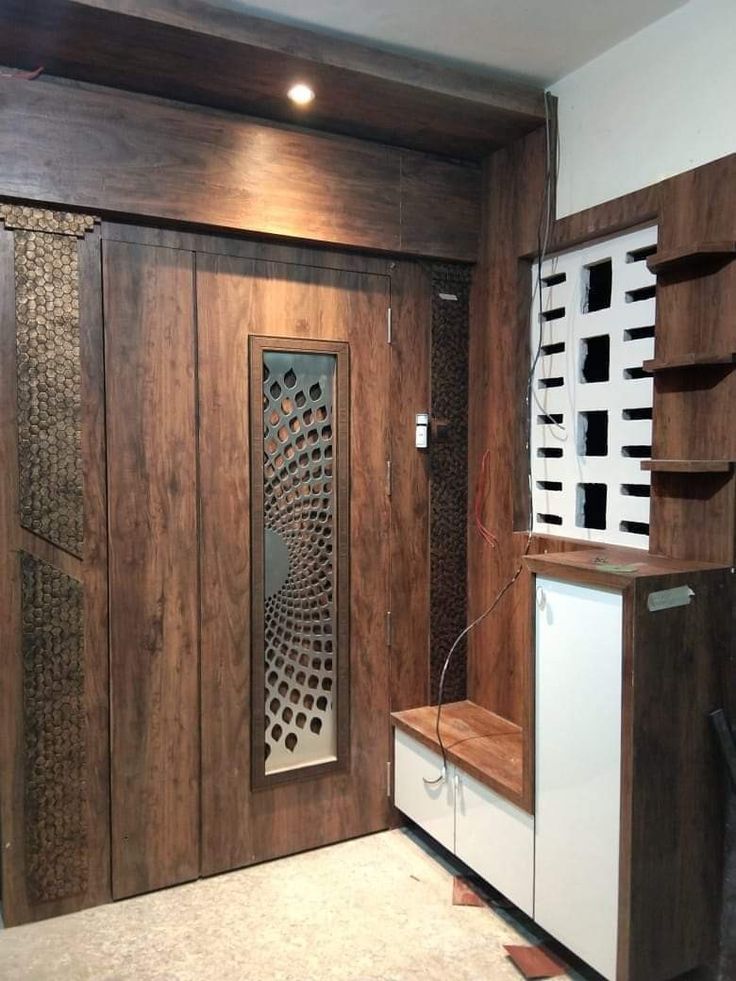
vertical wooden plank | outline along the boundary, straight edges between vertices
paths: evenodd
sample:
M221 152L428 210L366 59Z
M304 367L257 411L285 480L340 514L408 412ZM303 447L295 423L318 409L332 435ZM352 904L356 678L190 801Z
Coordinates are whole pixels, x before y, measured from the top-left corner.
M429 453L414 447L415 414L430 411L429 347L430 343L430 280L422 267L405 263L392 270L391 283L392 323L391 370L391 478L392 482L391 519L391 711L397 711L427 704L429 694Z
M197 292L200 348L199 371L202 465L202 808L203 872L211 873L386 828L389 817L387 792L389 680L383 613L388 608L389 502L385 487L385 464L388 453L388 407L389 349L385 330L388 301L388 278L305 266L204 255L197 258ZM289 338L298 350L302 339L349 341L351 356L351 530L350 769L269 787L252 791L250 778L250 579L251 567L247 344L250 333Z
M195 388L194 258L191 252L118 243L105 243L104 262L108 450L112 728L112 840L113 894L117 898L191 879L199 873L199 702L196 423Z
M631 800L630 840L623 860L630 868L630 933L625 962L618 965L625 981L679 977L700 965L713 962L717 953L723 862L725 771L708 715L723 704L722 680L732 667L735 620L734 577L729 568L637 580L633 623L635 664L626 685L632 731L628 765ZM654 591L689 586L695 594L691 604L653 613L647 610L647 597Z
M85 709L87 722L87 809L88 893L83 904L92 906L111 899L110 863L110 782L107 509L104 354L102 295L101 246L99 227L79 241L78 249L82 422L82 460L84 487L84 557L81 574L84 591Z

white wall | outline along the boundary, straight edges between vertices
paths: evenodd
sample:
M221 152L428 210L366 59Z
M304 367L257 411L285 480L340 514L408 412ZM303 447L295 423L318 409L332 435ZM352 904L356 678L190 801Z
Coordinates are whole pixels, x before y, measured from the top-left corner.
M558 99L561 152L557 205L559 218L648 185L736 151L736 0L693 0L551 86L550 90Z

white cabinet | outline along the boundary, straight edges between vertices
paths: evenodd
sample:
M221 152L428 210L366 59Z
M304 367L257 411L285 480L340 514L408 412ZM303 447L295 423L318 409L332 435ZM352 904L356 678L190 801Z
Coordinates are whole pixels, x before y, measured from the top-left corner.
M455 790L454 767L448 763L446 779L438 783L426 783L424 779L432 781L440 775L442 768L442 757L397 728L395 732L394 785L394 805L419 825L448 850L455 851Z
M455 851L457 856L528 915L533 915L534 840L534 818L460 770L456 768Z
M538 577L536 581L536 743L535 884L534 920L608 979L616 978L619 873L622 667L622 593Z
M433 780L441 773L442 757L397 727L395 731L395 762L394 803L399 809L524 911L531 915L533 903L534 818L507 801L452 764L448 764L445 780L437 784L427 784L424 779Z

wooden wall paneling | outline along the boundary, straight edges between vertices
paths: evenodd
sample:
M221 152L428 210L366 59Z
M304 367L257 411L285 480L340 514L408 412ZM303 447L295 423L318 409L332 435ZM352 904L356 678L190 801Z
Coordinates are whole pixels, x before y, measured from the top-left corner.
M429 555L429 478L428 455L414 448L414 414L429 407L430 280L424 266L414 262L332 252L307 246L295 247L248 240L103 222L104 239L193 250L202 264L208 255L226 255L320 268L367 272L390 277L392 314L391 389L392 526L391 531L391 624L390 687L392 711L427 704L429 668L429 604L428 581ZM242 387L247 381L224 347L219 357L199 373L205 426L215 394L215 382L233 393L234 400L245 397ZM217 548L217 554L208 552L209 561L229 568L231 551L246 549L238 537L243 531L236 502L246 498L245 476L233 469L229 496L223 497L223 507L234 509L229 519L234 532ZM218 610L224 605L232 612L226 593L217 592L202 599L208 630L234 630L234 611L221 620ZM235 451L229 440L241 448L245 430L228 433L219 427L210 430L207 450L223 463ZM205 695L224 705L218 686L232 683L237 693L244 682L234 674L218 675L211 680L216 689ZM248 574L235 565L232 576L221 575L229 591L238 592L241 577ZM227 807L227 789L221 783L213 788L215 807ZM205 336L202 357L217 357ZM206 527L203 534L203 548L211 548ZM214 323L221 314L218 309L210 311ZM242 771L242 760L231 765ZM238 428L245 423L239 416Z
M487 527L498 537L498 547L492 549L470 530L468 567L469 619L473 619L489 606L501 588L517 569L528 537L522 529L515 535L515 493L520 473L525 471L525 439L517 421L524 416L524 383L518 388L522 365L528 362L528 326L520 325L519 276L518 258L536 238L544 190L545 132L537 131L529 138L491 156L484 172L481 259L475 271L471 306L469 425L469 495L472 500L484 451L491 450L490 481L483 518ZM470 634L468 654L468 698L527 729L532 695L529 575L524 571L514 588L507 593L494 612Z
M2 787L0 793L0 821L3 831L3 918L6 926L66 913L110 899L106 490L103 355L99 230L88 231L83 238L70 237L76 254L76 284L58 282L58 288L77 290L79 323L80 459L84 524L80 559L19 525L16 378L16 327L13 232L0 231L0 336L2 375L0 379L1 455L6 462L0 492L0 563L3 676ZM56 665L59 695L76 715L60 718L44 687L49 680L39 661L41 676L24 680L24 664L21 654L21 553L30 575L23 604L36 604L36 628L40 630L34 650L38 661L49 603L53 604L54 624L62 627L63 642L53 646L53 656L67 660ZM52 717L57 725L55 743L47 742L43 764L34 754L35 737L28 726L48 726ZM57 861L45 853L43 870L37 869L39 858L35 853L38 835L46 833L46 848L54 848L58 833L71 835ZM48 782L64 772L65 789L59 796ZM78 629L78 663L73 663L70 645ZM68 604L71 589L78 596L77 620ZM24 687L41 684L35 702ZM71 270L54 267L51 274L67 276ZM66 753L64 765L54 753ZM31 651L25 672L31 671Z
M199 874L199 788L200 770L198 612L198 561L194 289L192 252L107 242L103 252L105 316L110 544L110 621L112 721L112 859L114 896L118 898L194 878Z
M736 390L736 372L725 365L656 372L654 386L653 457L661 459L706 460L736 460L736 438L731 420ZM682 265L659 274L657 288L656 360L665 362L688 354L723 355L736 347L733 307L736 300L736 263L716 258L702 264ZM675 556L691 556L732 563L736 554L736 487L734 475L684 475L661 473L653 475L650 549ZM661 185L662 201L658 250L662 252L689 247L696 249L699 243L733 236L736 228L736 204L732 193L736 178L736 157L730 156L668 180Z
M401 253L441 257L446 254L473 261L477 256L479 238L478 213L481 184L481 171L475 164L443 161L427 155L403 151L400 155L401 209Z
M0 11L0 64L44 65L50 73L290 122L302 122L306 116L285 97L288 84L306 78L319 95L307 114L309 125L452 156L478 157L540 125L544 115L541 90L484 78L450 67L379 50L356 42L246 15L241 11L179 0L158 0L154 3L111 0L43 0L30 4L15 0L5 0Z
M388 442L388 402L376 380L387 382L389 365L386 329L388 278L202 254L197 260L202 468L202 593L203 872L210 873L387 827L389 817L385 765L388 758L388 709L389 677L384 620L375 613L388 606L389 508L384 484ZM249 700L250 686L250 531L246 516L249 505L246 342L250 332L292 337L297 348L300 336L351 341L352 412L351 416L353 464L351 478L351 573L353 613L351 628L351 770L252 792L248 778L250 766Z
M632 741L624 761L624 779L632 794L629 836L624 838L624 856L631 864L628 960L621 968L622 981L647 981L652 978L669 978L716 960L721 895L725 776L708 715L722 704L721 678L731 661L734 626L734 575L726 570L688 573L685 579L696 595L691 605L652 614L647 611L647 594L683 583L683 576L664 576L636 583L636 616L632 625L636 659L629 680ZM663 649L672 655L662 660Z
M391 529L391 710L396 711L427 704L429 697L429 523L429 458L427 452L415 449L415 413L428 411L430 403L429 353L430 337L430 279L424 268L414 264L395 264L391 270L392 341L391 350L391 477L392 486Z
M0 195L86 207L111 214L135 216L393 252L418 252L442 258L473 262L477 246L477 210L473 206L474 171L469 163L453 163L387 146L303 130L138 95L44 78L32 82L0 79L0 147L4 162ZM430 203L442 189L452 204L440 224Z
M93 906L111 899L110 860L110 828L109 645L107 505L104 339L102 297L100 232L98 227L78 242L82 428L82 457L84 497L84 557L81 576L84 592L85 704L86 715L88 892L83 905Z

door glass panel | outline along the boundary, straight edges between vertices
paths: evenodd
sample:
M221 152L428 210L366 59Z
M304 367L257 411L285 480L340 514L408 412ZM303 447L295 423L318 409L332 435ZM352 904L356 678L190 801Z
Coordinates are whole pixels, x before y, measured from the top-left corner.
M340 581L347 573L341 554L341 524L346 524L346 479L338 479L340 440L348 434L335 432L339 419L337 391L340 379L338 353L333 350L293 350L261 348L258 352L261 398L260 431L260 458L257 463L254 450L254 511L262 504L262 521L253 521L260 541L254 541L254 659L254 682L261 676L262 738L254 738L254 752L262 752L260 767L264 777L302 768L337 764L339 754L338 722L341 712L338 662L348 654L341 647L341 620L348 624L338 605L347 600L341 596ZM254 683L254 699L260 697ZM253 773L258 776L258 760Z

